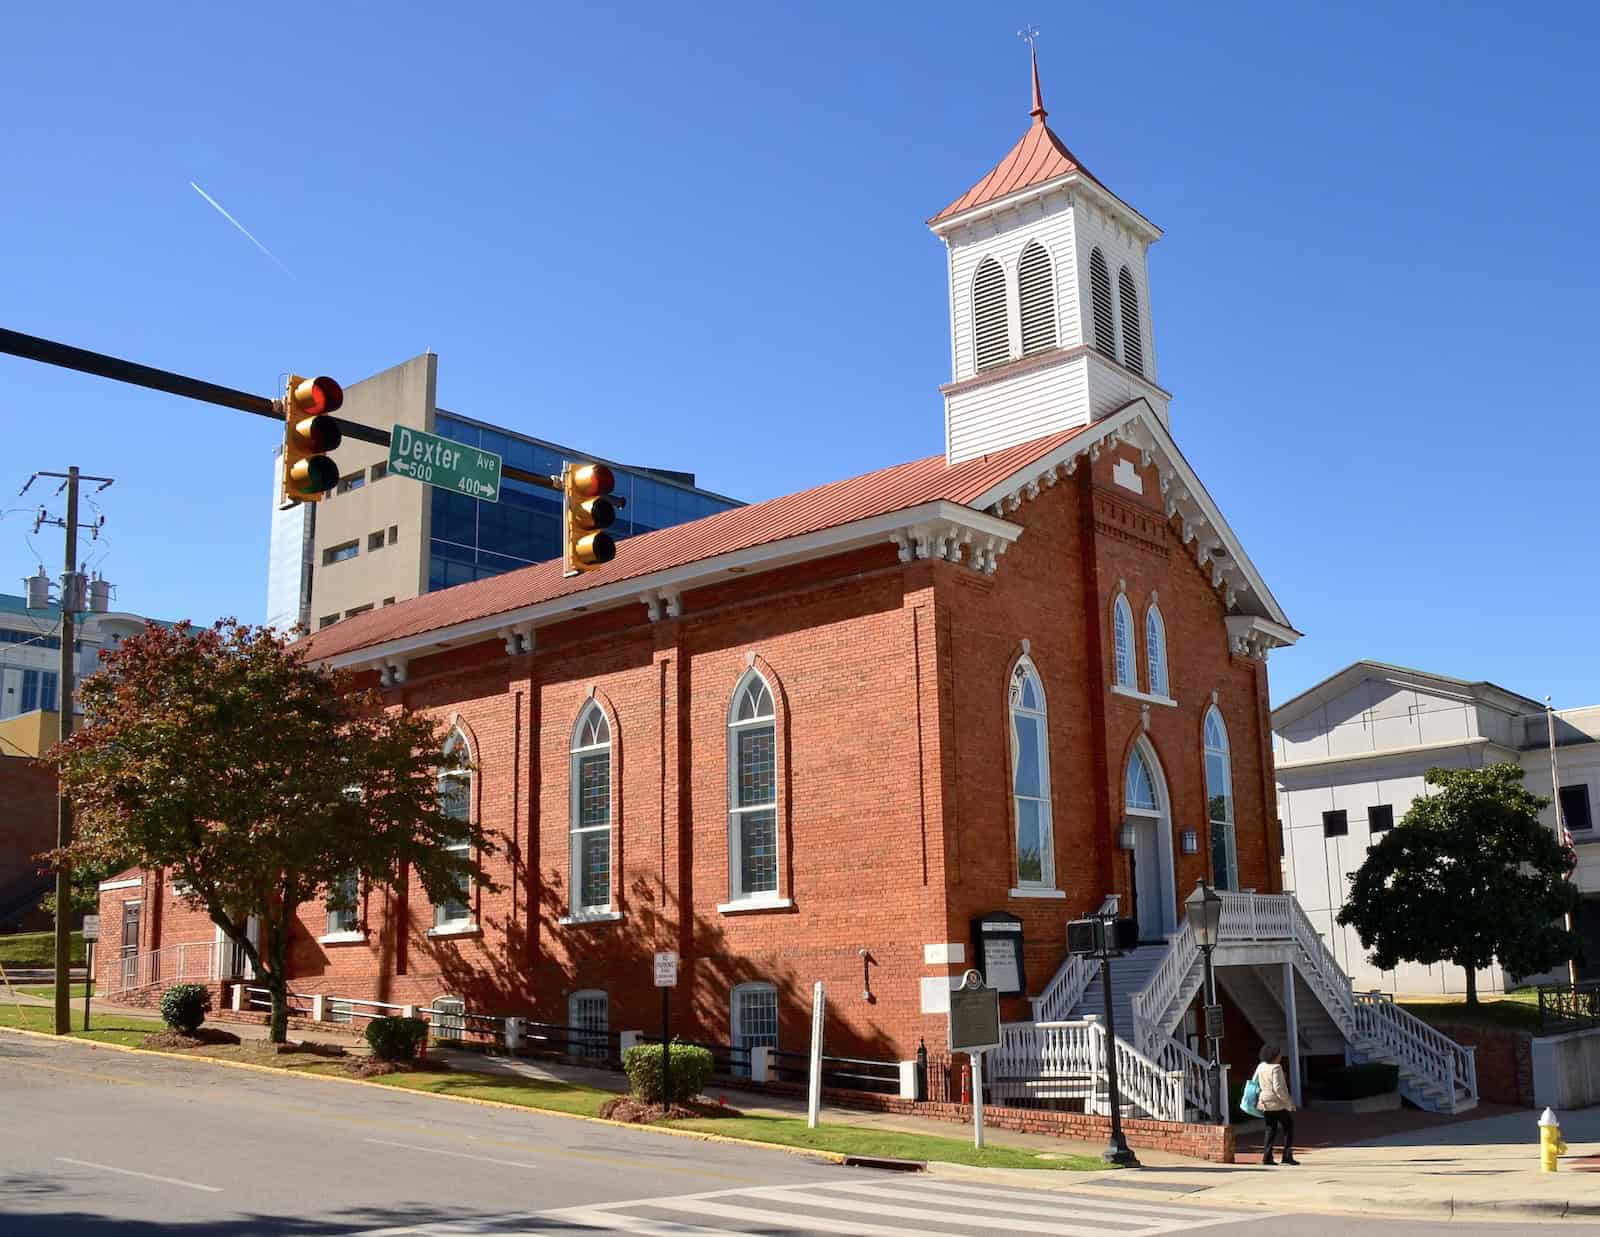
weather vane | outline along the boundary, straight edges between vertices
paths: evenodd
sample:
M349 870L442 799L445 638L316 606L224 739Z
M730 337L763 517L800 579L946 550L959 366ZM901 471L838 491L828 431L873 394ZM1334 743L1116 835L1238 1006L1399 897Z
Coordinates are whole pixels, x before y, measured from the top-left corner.
M1017 37L1025 41L1030 47L1030 49L1034 48L1040 32L1038 27L1030 23L1017 32Z

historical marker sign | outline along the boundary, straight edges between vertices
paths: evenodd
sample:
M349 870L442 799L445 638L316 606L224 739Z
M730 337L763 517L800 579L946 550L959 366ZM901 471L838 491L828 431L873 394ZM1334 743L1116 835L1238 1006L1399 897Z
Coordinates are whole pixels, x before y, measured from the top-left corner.
M951 1051L976 1052L1000 1047L1001 1041L999 1006L999 993L991 988L964 988L951 991L948 1031L948 1046Z
M483 501L498 502L501 484L502 456L399 424L392 426L388 471L437 487L449 489Z

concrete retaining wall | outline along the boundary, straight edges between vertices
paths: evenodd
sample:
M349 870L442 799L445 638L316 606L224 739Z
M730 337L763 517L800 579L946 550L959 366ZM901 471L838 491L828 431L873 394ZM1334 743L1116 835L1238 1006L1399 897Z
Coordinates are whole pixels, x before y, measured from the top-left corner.
M1532 1039L1532 1066L1535 1105L1559 1110L1581 1108L1600 1103L1600 1028L1560 1035Z

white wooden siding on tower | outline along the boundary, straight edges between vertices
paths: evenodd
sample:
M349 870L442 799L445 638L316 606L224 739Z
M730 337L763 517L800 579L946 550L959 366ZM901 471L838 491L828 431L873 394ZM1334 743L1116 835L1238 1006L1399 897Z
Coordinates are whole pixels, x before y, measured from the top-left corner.
M1149 293L1146 246L1127 231L1114 225L1108 217L1085 202L1075 208L1074 236L1085 277L1078 289L1079 312L1088 320L1092 310L1091 293L1087 276L1090 251L1098 245L1105 259L1111 286L1111 299L1116 326L1115 336L1119 341L1125 328L1122 318L1118 281L1120 268L1126 266L1133 281L1140 309L1138 331L1142 356L1142 373L1151 383L1159 383L1152 328L1154 314Z
M1031 369L946 396L947 460L955 463L1089 422L1090 418L1087 358L1079 356L1058 364Z
M1088 353L1089 373L1090 410L1093 418L1098 419L1114 412L1134 398L1145 398L1163 422L1169 424L1168 395L1138 378L1119 363L1095 351Z
M1068 198L1063 193L963 229L949 237L950 311L953 328L953 379L959 380L977 373L972 316L972 287L979 263L987 256L999 261L1006 279L1010 339L1014 356L1020 352L1020 313L1017 292L1018 265L1023 248L1034 239L1050 253L1056 289L1057 338L1062 347L1078 343L1077 311L1069 290L1076 286L1076 264L1072 231L1072 212L1064 207ZM1053 213L1047 214L1041 202L1050 202Z

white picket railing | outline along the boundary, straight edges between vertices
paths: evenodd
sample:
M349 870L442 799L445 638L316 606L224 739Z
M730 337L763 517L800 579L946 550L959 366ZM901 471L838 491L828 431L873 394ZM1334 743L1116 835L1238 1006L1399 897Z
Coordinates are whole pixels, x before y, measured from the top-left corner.
M1169 1038L1172 1027L1166 1024L1166 1013L1179 1005L1179 997L1199 965L1200 951L1190 924L1186 919L1178 930L1168 938L1168 947L1160 962L1152 972L1143 989L1131 995L1130 1002L1134 1019L1135 1041L1148 1050L1155 1050L1162 1040Z
M211 942L193 942L170 946L163 949L114 959L96 979L96 995L102 997L130 993L162 983L207 982L215 978L215 945Z
M1213 1066L1211 1062L1195 1053L1179 1040L1169 1035L1158 1041L1152 1056L1157 1065L1167 1072L1178 1072L1182 1074L1184 1103L1190 1108L1197 1110L1203 1121L1219 1121L1217 1084L1213 1080L1213 1068L1221 1073L1221 1102L1227 1103L1228 1087L1227 1079L1228 1067L1224 1064Z
M1354 1001L1356 1026L1362 1038L1378 1041L1386 1051L1415 1073L1425 1076L1444 1092L1444 1097L1453 1107L1458 1087L1465 1092L1465 1098L1476 1100L1478 1092L1475 1062L1475 1048L1457 1043L1423 1021L1397 1006L1390 997L1378 992L1356 994Z
M1043 1023L1009 1023L1002 1027L1002 1047L988 1055L987 1068L999 1094L1006 1097L1049 1094L1052 1080L1074 1085L1091 1110L1108 1095L1107 1049L1108 1037L1104 1026L1097 1018ZM1166 1068L1117 1036L1114 1042L1121 1098L1155 1120L1183 1121L1186 1089L1184 1068Z
M1099 960L1081 955L1069 954L1040 995L1030 1000L1034 1022L1060 1022L1075 1008L1101 969ZM1119 904L1119 895L1112 894L1105 897L1095 913L1097 917L1116 916Z

